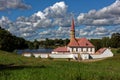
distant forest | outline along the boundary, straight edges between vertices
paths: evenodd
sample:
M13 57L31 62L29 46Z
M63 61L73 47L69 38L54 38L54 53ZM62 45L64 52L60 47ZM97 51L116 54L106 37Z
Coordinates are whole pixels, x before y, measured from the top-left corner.
M2 50L12 52L19 49L31 49L46 48L55 48L59 46L66 46L69 42L71 40L67 39L62 40L64 39L54 39L54 40L46 38L45 40L41 41L34 40L32 43L32 41L28 41L23 38L19 37L17 37L13 35L8 31L3 29L0 27L0 50ZM96 50L97 50L102 47L107 47L116 48L120 48L120 33L113 33L111 36L111 38L107 37L103 37L102 39L90 39L89 41L95 46Z

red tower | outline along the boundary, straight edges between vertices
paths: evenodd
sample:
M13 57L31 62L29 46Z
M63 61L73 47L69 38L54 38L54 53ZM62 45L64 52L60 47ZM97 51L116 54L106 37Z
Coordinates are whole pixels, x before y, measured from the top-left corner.
M72 47L73 46L78 46L77 40L75 38L75 28L74 24L74 20L73 18L71 24L70 37L70 43L67 45Z

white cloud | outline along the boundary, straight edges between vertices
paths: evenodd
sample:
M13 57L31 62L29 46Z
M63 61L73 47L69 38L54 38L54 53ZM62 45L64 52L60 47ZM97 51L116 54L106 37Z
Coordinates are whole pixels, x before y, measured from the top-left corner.
M15 8L20 9L27 9L31 8L31 6L26 4L21 0L0 0L0 10L11 9L17 9Z
M17 18L15 22L11 22L8 18L3 16L0 20L0 22L3 28L4 28L9 31L13 34L20 37L23 37L28 40L30 39L31 40L42 38L51 38L55 37L57 38L61 37L61 38L65 36L64 33L66 33L63 29L63 27L67 27L70 26L70 22L71 22L70 18L71 14L67 13L67 5L62 1L63 2L58 2L56 3L52 6L48 7L42 11L37 11L39 12L35 13L29 17L27 17L21 16ZM56 31L53 29L56 25L56 29L57 28L61 27L62 31L60 29ZM43 30L44 28L44 32Z
M0 25L4 28L9 31L13 34L17 36L22 37L28 40L40 39L51 38L69 38L69 32L71 24L71 20L72 14L67 11L68 6L62 1L63 2L58 2L49 7L48 7L42 11L39 11L35 13L29 17L27 17L21 16L17 18L15 22L10 21L9 18L3 16L0 20ZM87 13L82 13L77 17L77 21L74 23L78 25L76 26L85 25L83 28L76 28L76 33L77 37L87 37L89 38L109 36L112 33L116 31L116 32L120 32L120 26L119 28L120 20L120 1L118 0L116 2L109 6L104 8L97 11L95 10L91 10ZM111 29L107 27L105 27L109 25L113 26L115 27Z
M45 19L46 18L44 13L40 11L38 11L38 12L33 15L35 15L41 18L41 19Z
M41 35L39 37L42 39L49 38L53 39L58 38L69 38L69 29L70 31L69 27L59 27L58 29L54 30L51 29L43 31L39 33ZM47 36L47 37L46 38L46 36Z
M120 24L120 0L116 0L114 3L109 6L103 8L97 11L95 10L91 10L87 13L80 13L78 17L77 18L78 24L81 25L86 25L86 27L82 29L80 29L80 32L79 32L81 36L92 37L101 37L108 36L115 32L120 32L120 29L116 26L119 26ZM110 27L111 25L112 27L112 28Z
M78 34L78 31L81 37L93 38L97 38L106 37L110 35L111 33L111 31L104 27L97 26L99 27L93 26L86 26L85 28L78 30L77 31Z
M120 1L118 0L116 2L107 7L105 7L97 11L95 10L91 10L87 13L83 13L78 16L77 19L79 23L80 24L89 25L96 26L100 26L115 25L119 25L120 23Z
M62 17L66 14L67 10L67 5L62 1L63 2L58 2L54 4L54 5L49 7L44 10L45 15L49 17L53 17L51 18L55 17L53 18Z

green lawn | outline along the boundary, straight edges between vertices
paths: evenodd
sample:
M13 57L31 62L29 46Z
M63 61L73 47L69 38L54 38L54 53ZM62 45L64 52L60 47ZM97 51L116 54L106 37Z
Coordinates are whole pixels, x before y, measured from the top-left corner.
M26 58L19 55L8 53L9 52L0 51L0 80L120 80L120 54L115 54L115 56L114 57L99 61L95 62L84 62L70 61L70 62L66 60L54 60L44 59Z

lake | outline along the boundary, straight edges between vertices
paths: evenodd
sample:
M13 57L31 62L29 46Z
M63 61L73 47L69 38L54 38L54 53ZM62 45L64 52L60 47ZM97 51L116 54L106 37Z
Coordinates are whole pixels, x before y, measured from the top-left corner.
M17 50L17 54L21 54L25 52L32 53L51 53L53 49L48 49L42 48L40 49L27 49L21 50Z

